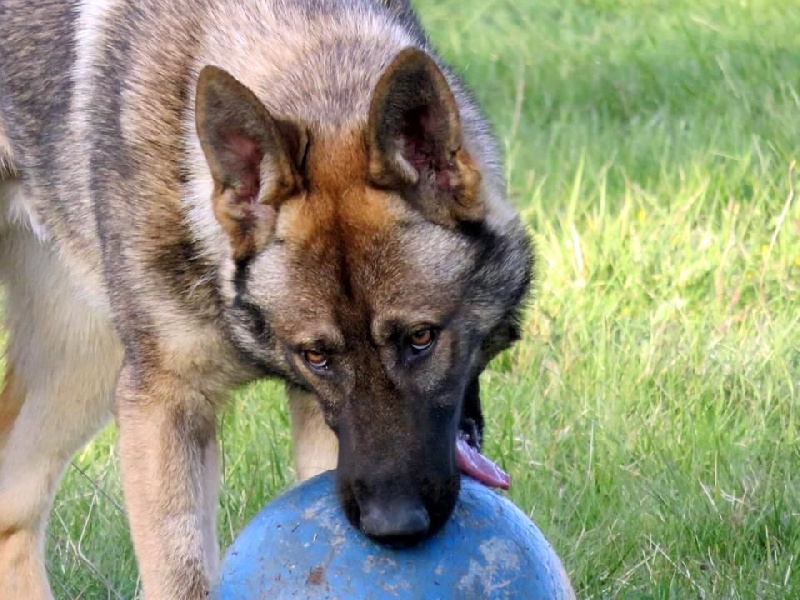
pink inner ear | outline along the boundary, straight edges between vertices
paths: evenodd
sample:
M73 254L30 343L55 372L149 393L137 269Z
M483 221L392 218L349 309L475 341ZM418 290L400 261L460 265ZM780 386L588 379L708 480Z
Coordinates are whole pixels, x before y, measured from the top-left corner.
M420 174L424 180L428 174L433 173L435 187L443 191L451 188L450 164L444 156L440 156L441 150L437 144L434 118L429 108L426 107L409 112L405 117L406 123L403 130L405 157L409 162Z
M234 133L225 136L225 148L221 157L225 170L233 176L233 185L236 191L236 200L242 202L251 202L255 201L260 183L260 164L263 158L263 153L255 140L240 134Z
M451 175L450 170L452 166L450 163L437 155L434 144L425 138L413 137L411 138L407 137L405 141L405 157L414 168L420 173L421 177L426 179L427 174L433 173L434 177L434 184L437 189L444 191L451 189Z

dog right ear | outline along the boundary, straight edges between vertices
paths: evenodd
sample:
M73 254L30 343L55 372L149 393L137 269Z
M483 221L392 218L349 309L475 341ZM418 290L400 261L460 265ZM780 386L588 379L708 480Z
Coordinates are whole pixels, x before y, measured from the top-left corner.
M196 89L195 112L195 125L199 140L215 184L213 203L215 216L229 236L235 261L242 261L258 253L267 243L273 233L278 208L282 202L300 189L301 181L297 166L302 159L307 143L306 132L294 124L274 119L252 91L224 70L213 66L206 66L200 73Z
M414 46L401 51L390 63L376 85L371 102L367 128L367 142L369 154L368 179L376 187L399 191L408 202L428 219L443 226L453 228L464 222L481 222L485 216L485 207L479 193L480 173L475 163L463 145L459 111L455 97L442 71L428 54Z

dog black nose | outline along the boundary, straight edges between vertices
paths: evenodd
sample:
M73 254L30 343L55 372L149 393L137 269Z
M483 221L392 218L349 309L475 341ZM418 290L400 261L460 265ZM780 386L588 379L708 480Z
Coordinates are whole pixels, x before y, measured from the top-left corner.
M380 543L395 546L405 546L412 545L422 540L428 533L431 525L429 514L421 502L409 500L397 500L389 503L372 500L367 500L361 504L360 525L362 532Z

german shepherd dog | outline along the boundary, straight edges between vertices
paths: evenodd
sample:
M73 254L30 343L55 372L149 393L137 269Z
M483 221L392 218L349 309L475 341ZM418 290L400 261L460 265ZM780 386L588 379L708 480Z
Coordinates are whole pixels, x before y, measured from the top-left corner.
M505 482L478 453L483 428L478 378L490 359L516 341L534 264L527 231L506 197L500 152L483 115L457 75L437 56L407 0L0 0L0 274L5 288L6 369L0 405L0 598L6 600L51 598L43 559L44 531L59 479L73 454L113 416L117 424L125 506L146 598L174 600L205 598L213 585L219 552L214 529L220 475L216 421L228 392L259 377L278 377L287 385L298 480L336 467L339 499L352 525L383 543L412 544L442 527L457 500L461 470L494 486Z

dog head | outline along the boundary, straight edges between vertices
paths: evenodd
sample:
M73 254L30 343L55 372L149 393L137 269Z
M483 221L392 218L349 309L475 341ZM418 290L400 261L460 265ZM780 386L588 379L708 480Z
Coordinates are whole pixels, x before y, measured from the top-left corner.
M319 397L324 417L339 439L338 490L349 520L367 534L390 542L413 542L438 529L450 516L458 495L460 479L454 449L466 388L494 354L512 342L530 277L531 259L525 232L515 217L489 226L490 201L473 153L483 151L463 134L457 99L441 70L424 51L408 48L397 55L380 76L371 93L370 108L361 125L345 131L328 131L273 117L252 92L223 70L206 66L197 84L196 129L215 184L213 210L229 241L232 271L227 309L237 345L269 369Z

